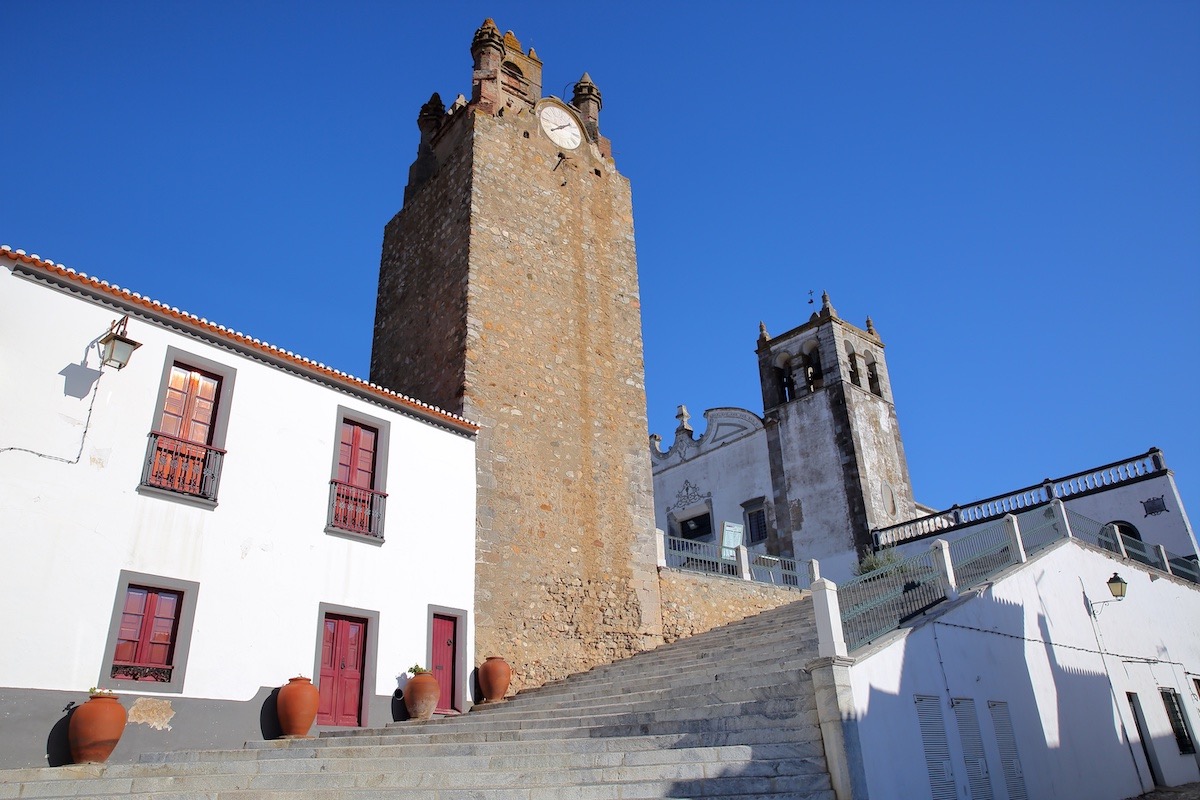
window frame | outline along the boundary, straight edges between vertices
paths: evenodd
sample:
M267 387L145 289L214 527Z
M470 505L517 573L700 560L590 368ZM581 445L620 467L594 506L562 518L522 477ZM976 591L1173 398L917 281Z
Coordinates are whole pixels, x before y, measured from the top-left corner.
M744 529L745 533L743 544L748 547L766 543L770 537L770 524L766 508L765 496L752 499L742 503ZM763 516L763 536L759 539L751 539L752 528L750 521L751 515L760 512Z
M336 481L338 476L342 425L347 422L374 429L377 435L374 454L373 491L383 494L383 520L379 523L379 536L333 527L333 499L326 500L326 519L324 532L328 535L381 544L385 541L384 531L386 525L388 464L390 459L391 427L390 421L369 415L350 407L338 405L333 431L331 452L330 483Z
M1173 688L1159 686L1158 690L1179 751L1179 755L1195 755L1197 751L1195 741L1187 721L1180 693Z
M220 379L215 412L211 425L210 443L206 447L225 451L234 387L237 371L234 367L168 345L165 352L161 376L154 409L149 425L148 434L159 430L166 403L172 369L177 366L188 368L210 374ZM145 483L139 478L137 492L210 509L216 507L218 500L170 490ZM141 462L144 474L149 454ZM214 495L219 495L219 475Z
M200 584L195 582L125 570L121 570L117 583L107 641L96 686L105 688L143 693L147 692L182 693L194 625ZM131 586L142 587L151 590L176 592L181 595L176 620L176 631L171 669L171 680L163 682L122 679L112 677L127 592Z

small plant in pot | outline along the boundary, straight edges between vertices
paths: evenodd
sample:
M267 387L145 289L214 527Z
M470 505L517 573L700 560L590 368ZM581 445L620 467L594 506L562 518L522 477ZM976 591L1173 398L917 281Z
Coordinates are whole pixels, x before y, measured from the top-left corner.
M440 698L440 686L430 671L419 664L415 664L406 671L411 677L403 688L403 699L410 718L417 720L430 720Z
M68 726L68 739L73 763L103 763L116 747L123 732L127 719L127 712L111 690L92 687L89 691L89 700L73 711Z

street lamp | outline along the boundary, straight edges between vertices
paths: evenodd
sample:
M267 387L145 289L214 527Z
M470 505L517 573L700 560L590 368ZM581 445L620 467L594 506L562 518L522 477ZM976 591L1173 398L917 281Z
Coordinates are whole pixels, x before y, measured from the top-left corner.
M101 356L103 365L115 367L118 371L127 365L132 354L141 344L126 335L126 328L130 316L126 315L111 324L107 333L98 340L102 352Z
M1117 601L1124 599L1128 585L1127 582L1114 572L1113 576L1107 581L1108 588L1114 599Z

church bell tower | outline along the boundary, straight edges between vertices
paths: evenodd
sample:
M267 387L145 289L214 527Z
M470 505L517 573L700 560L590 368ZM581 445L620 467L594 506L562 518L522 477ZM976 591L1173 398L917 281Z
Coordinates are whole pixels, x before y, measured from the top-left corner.
M864 552L871 546L871 530L916 517L913 495L881 340L869 317L863 330L838 317L827 293L823 295L821 308L804 325L772 338L762 326L757 348L780 553L805 559L834 557L852 550Z
M489 19L476 32L470 47L474 65L470 98L461 95L447 108L436 93L417 114L420 141L400 212L385 227L371 364L372 381L462 414L481 425L477 446L476 656L504 655L513 666L515 687L534 685L656 645L661 639L649 460L645 451L646 413L639 299L630 184L616 169L608 140L600 133L601 94L586 72L575 85L571 102L542 95L542 61Z

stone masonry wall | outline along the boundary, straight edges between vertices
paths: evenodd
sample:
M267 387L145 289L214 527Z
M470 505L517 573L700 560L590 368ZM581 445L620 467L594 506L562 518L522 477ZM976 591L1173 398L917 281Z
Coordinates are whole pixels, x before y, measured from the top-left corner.
M465 360L463 352L466 333L471 164L470 159L470 125L460 118L447 134L456 140L448 144L449 157L438 174L418 188L403 209L385 226L370 369L371 381L453 412L462 413Z
M590 144L565 153L545 138L533 114L512 113L503 117L474 116L472 210L464 414L483 426L478 439L477 656L504 655L513 666L515 688L534 685L632 654L661 642L646 415L639 301L629 182Z
M664 642L672 642L808 597L809 593L786 587L674 570L664 568L659 570Z

